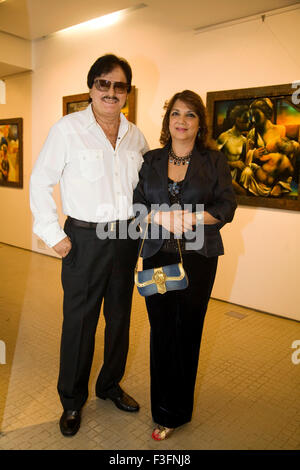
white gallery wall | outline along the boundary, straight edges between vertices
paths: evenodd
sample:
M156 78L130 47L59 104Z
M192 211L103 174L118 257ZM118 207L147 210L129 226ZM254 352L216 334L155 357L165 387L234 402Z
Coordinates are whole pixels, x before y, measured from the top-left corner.
M25 130L24 140L31 141L32 155L26 154L28 173L35 161L51 125L62 116L62 96L87 92L86 77L91 64L102 54L110 52L126 57L133 69L133 83L137 89L137 124L144 133L151 148L158 147L164 102L176 92L187 88L198 92L205 102L207 92L219 90L283 84L300 79L299 52L299 34L300 10L267 18L264 23L259 20L196 35L193 31L182 31L178 28L165 28L163 18L153 18L146 7L131 13L115 25L99 30L61 33L33 42L32 105L32 133L29 125ZM300 232L300 212L239 206L234 221L222 229L226 255L220 258L213 297L290 318L300 320L300 295L298 269L300 262L300 251L297 244ZM33 234L31 246L24 242L15 245L52 255L54 251L47 249ZM27 220L31 222L26 191L19 207L14 207L14 213L26 214ZM5 194L8 201L11 196L7 188L0 188ZM3 232L0 227L0 241L8 243L7 237L2 237ZM59 204L59 189L55 188L55 198ZM7 79L7 86L15 86ZM60 212L61 223L65 218Z

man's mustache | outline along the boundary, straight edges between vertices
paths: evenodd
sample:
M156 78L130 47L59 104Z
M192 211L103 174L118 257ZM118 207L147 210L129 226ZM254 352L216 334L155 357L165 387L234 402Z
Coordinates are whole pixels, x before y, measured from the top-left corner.
M120 100L116 97L105 96L101 98L103 99L101 100L107 99L113 101L118 101Z

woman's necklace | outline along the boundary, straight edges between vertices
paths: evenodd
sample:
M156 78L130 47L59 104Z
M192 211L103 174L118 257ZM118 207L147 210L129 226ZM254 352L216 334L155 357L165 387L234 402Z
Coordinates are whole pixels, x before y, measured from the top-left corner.
M180 157L176 155L175 154L172 148L172 146L169 151L169 162L174 164L175 165L187 165L190 163L190 159L192 154L192 150L188 155L181 157Z

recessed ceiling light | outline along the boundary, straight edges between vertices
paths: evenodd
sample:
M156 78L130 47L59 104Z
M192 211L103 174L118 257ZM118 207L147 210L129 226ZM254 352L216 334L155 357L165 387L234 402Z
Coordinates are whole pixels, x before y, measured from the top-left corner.
M132 7L114 12L97 18L86 21L81 23L61 30L56 33L61 33L77 31L88 30L96 29L109 26L114 24L120 20L126 14L142 8L147 7L143 2Z
M95 29L111 25L115 23L120 19L122 14L121 11L118 11L113 13L99 17L70 27L64 29L59 31L60 32L64 32L80 30L85 29Z

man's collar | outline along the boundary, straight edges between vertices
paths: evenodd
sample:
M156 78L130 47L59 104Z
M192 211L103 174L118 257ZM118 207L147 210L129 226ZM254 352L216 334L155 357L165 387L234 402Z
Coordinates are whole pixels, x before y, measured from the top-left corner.
M121 136L125 134L128 130L129 126L129 124L127 119L121 111L120 115L120 119L119 134Z
M92 108L92 103L90 103L87 108L83 111L86 115L86 128L87 128L96 123L96 121Z
M86 109L82 112L86 113L86 128L90 127L92 125L97 124L97 122L92 109L92 103L90 103ZM128 121L122 112L120 114L120 133L125 133L128 129L129 126Z

